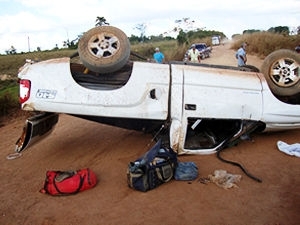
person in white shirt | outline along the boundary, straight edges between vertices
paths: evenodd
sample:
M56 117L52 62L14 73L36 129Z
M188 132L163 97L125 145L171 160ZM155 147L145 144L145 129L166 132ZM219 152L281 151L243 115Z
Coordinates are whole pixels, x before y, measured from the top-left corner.
M199 50L197 50L195 45L193 44L191 49L190 49L188 53L188 57L190 62L197 63L197 62L199 63L201 62L200 58L200 54Z

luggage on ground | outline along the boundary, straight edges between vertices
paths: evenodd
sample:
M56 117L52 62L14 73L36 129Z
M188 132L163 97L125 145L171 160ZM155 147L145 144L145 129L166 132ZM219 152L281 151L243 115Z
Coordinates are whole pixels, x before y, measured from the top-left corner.
M87 168L75 171L47 171L46 174L46 178L44 183L44 187L39 191L42 193L46 193L52 195L66 195L75 194L82 191L89 189L95 186L97 182L97 180L96 176L94 172L88 168Z
M173 178L174 174L177 164L177 155L171 148L161 147L161 140L159 140L152 148L141 157L133 162L129 163L127 171L127 180L129 187L141 191L145 192L149 190L153 189L160 185L169 181Z

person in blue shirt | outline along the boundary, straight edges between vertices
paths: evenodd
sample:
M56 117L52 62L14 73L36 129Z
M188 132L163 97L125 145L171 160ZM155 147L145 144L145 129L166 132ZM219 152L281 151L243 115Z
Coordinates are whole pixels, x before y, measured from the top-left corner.
M245 42L246 43L242 43L241 47L237 50L236 55L237 60L238 64L238 66L245 66L247 61L246 52L247 43Z
M158 47L156 48L155 49L155 54L154 52L153 57L156 63L163 63L164 61L164 54L161 52L160 51Z

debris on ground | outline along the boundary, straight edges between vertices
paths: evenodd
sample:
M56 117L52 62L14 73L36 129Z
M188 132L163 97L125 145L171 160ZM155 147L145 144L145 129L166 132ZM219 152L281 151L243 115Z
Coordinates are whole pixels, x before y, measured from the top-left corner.
M234 187L238 187L236 183L238 183L241 179L242 176L240 175L236 175L228 173L224 170L215 170L213 175L208 175L209 180L214 183L218 186L224 188L224 189L228 189Z
M277 144L278 149L283 152L289 155L294 156L300 157L300 143L288 144L282 141L278 141Z

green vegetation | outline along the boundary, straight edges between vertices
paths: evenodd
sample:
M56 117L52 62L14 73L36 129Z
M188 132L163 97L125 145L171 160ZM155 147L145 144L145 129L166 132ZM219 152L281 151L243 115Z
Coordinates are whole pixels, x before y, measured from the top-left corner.
M25 60L28 59L39 61L45 60L53 58L63 57L67 57L73 54L76 51L74 50L63 49L65 50L61 50L38 52L33 52L20 54L8 55L0 55L0 75L7 74L14 78L9 80L0 81L0 122L2 117L8 115L13 112L19 109L19 105L18 92L19 90L17 80L17 76L19 68L25 64Z
M262 32L258 31L260 32L246 33L243 35L235 35L233 40L231 43L231 48L237 50L240 46L242 42L247 42L248 44L247 50L248 54L256 55L263 58L272 52L279 49L287 49L294 50L296 46L300 44L300 35L295 35L289 36L284 33L266 32ZM132 45L132 51L133 51L147 58L151 58L154 51L155 47L159 47L164 54L167 61L177 60L181 61L187 49L192 43L205 42L209 47L211 44L211 39L212 33L219 34L216 32L209 32L207 36L196 35L196 33L185 38L186 42L180 45L175 39L166 41L147 42L139 43Z
M262 32L253 32L255 33L251 33L238 36L235 36L231 48L234 49L238 49L243 41L248 43L247 51L249 55L250 54L256 55L263 58L272 52L279 49L287 49L294 50L296 46L300 44L300 35L295 35L289 36L284 33Z
M18 88L17 83L13 80L7 80L5 81L1 81L0 84L0 117L4 116L8 114L19 107L18 100Z
M75 52L77 51L73 49L61 49L63 50L43 51L38 51L26 53L10 55L0 55L0 74L6 74L11 75L16 77L18 72L19 68L25 64L25 59L30 59L36 61L40 61L49 59L54 58L69 56Z
M7 74L15 78L14 80L8 81L0 81L0 117L8 114L12 110L19 108L18 97L18 90L17 77L18 69L24 64L26 59L30 59L36 61L40 61L53 58L68 57L77 51L73 49L58 49L50 51L40 51L27 53L8 55L0 55L0 75ZM159 47L165 55L166 61L181 61L188 47L193 43L204 42L208 45L211 45L211 36L217 34L224 38L224 35L215 31L197 31L195 32L181 33L182 37L181 41L169 37L165 38L161 37L152 37L144 42L137 42L135 38L131 45L131 51L147 59L151 59L154 52L155 47ZM296 46L300 44L300 34L290 36L285 33L267 32L262 32L253 30L253 32L246 32L242 35L235 35L231 44L231 49L238 49L243 41L248 43L248 54L253 54L263 58L267 55L275 50L284 48L294 50ZM141 60L141 59L131 56L131 60Z

